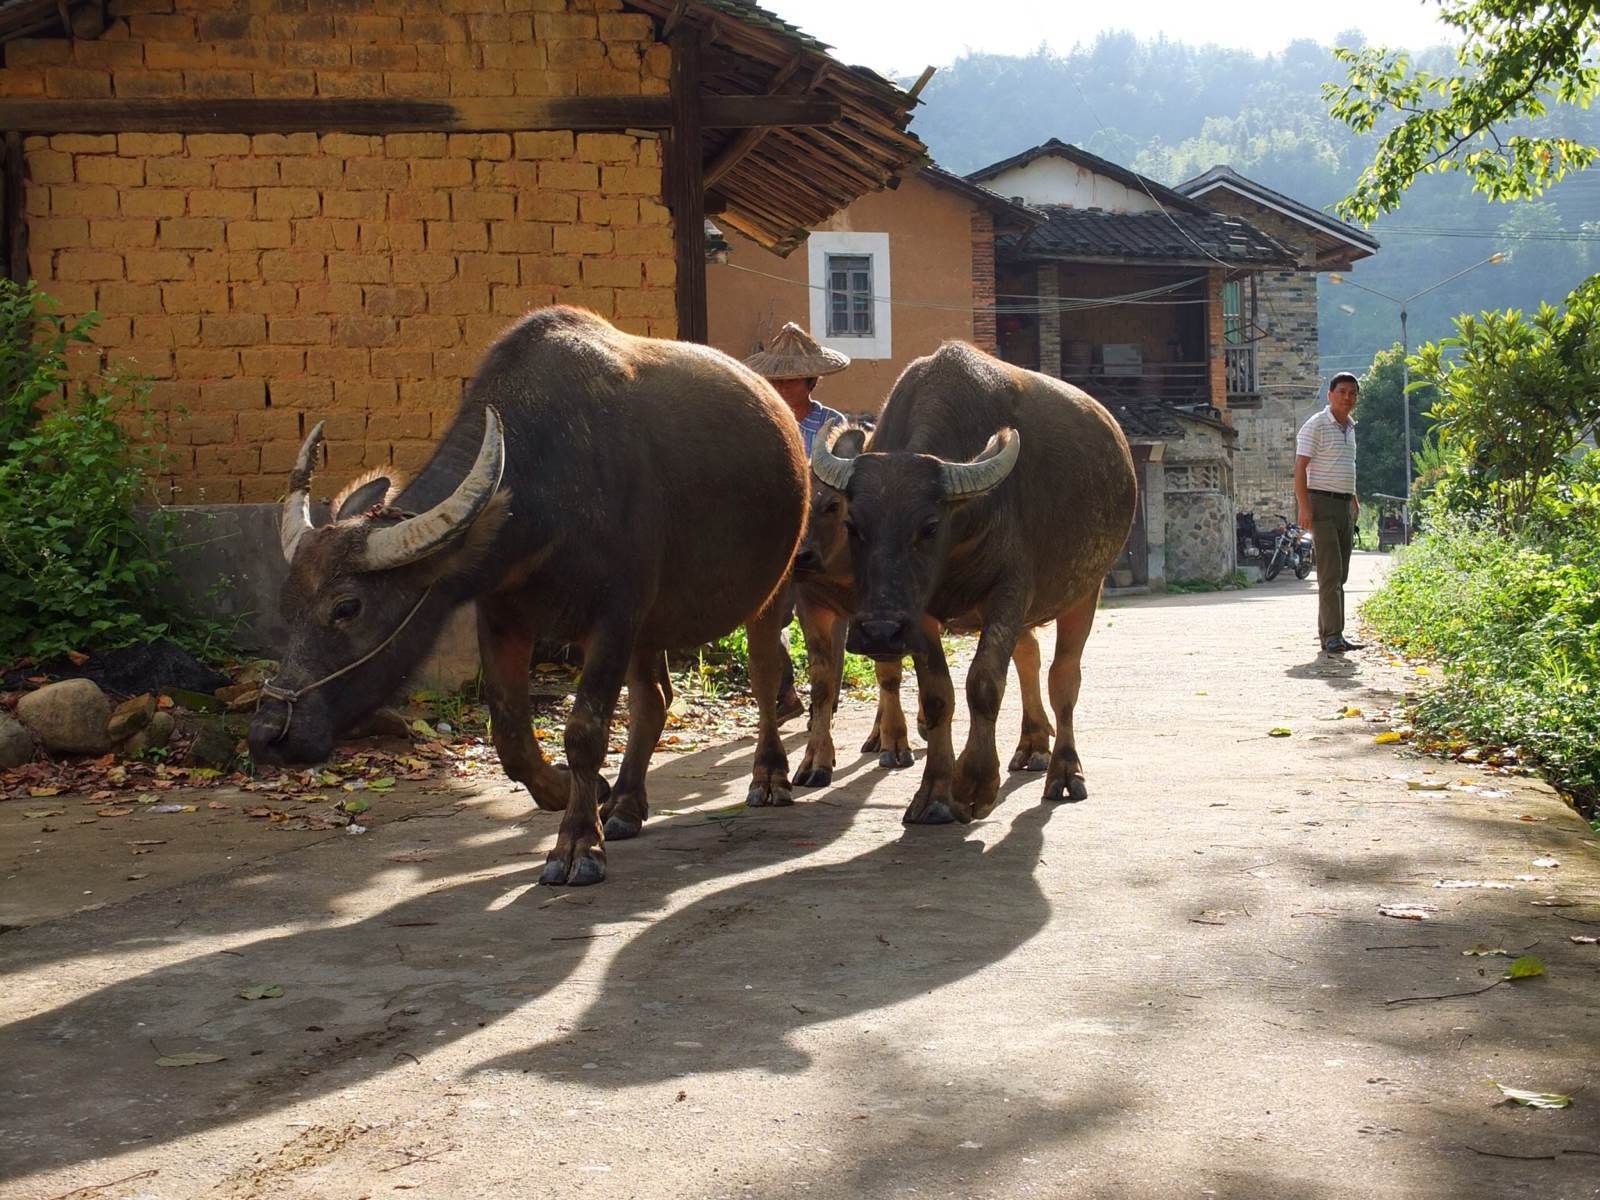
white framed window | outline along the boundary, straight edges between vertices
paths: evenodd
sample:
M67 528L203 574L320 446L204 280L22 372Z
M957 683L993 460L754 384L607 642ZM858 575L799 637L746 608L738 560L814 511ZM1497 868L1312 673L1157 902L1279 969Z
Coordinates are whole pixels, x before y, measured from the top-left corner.
M823 344L857 359L886 359L892 356L890 304L891 284L888 233L813 232L808 239L808 280L810 287L810 326L812 334Z

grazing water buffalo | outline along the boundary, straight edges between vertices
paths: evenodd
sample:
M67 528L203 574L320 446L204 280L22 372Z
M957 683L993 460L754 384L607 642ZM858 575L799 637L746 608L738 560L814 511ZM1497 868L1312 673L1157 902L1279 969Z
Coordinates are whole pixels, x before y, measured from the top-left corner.
M812 469L818 482L843 496L856 601L847 648L889 662L912 654L930 736L922 783L905 816L907 823L967 821L993 810L999 785L994 726L1005 684L1006 661L1023 631L1053 619L1057 627L1056 655L1049 672L1049 693L1058 731L1048 764L1046 800L1081 800L1087 795L1073 733L1073 710L1081 683L1081 654L1091 628L1102 579L1125 541L1134 514L1136 483L1126 440L1110 415L1085 392L1057 380L1000 362L968 345L952 342L907 367L884 404L870 447L853 457L836 455L823 437L813 442ZM972 728L959 761L954 758L950 730L954 693L938 634L941 624L977 624L983 629L966 684Z
M401 487L383 476L358 482L335 502L335 521L314 529L307 497L321 426L308 436L291 478L282 524L283 549L291 564L280 602L293 636L250 729L251 750L260 761L315 762L327 757L335 738L384 702L426 652L451 608L474 599L494 744L508 775L526 786L541 809L566 811L541 882L590 884L605 877L604 837L633 837L648 814L644 775L671 700L665 650L709 641L746 621L750 626L750 674L761 717L751 802L789 803L787 766L775 719L779 617L772 599L792 559L801 532L807 497L806 463L796 423L769 384L728 356L702 346L630 336L590 312L557 306L526 316L489 349L451 425L418 476ZM564 737L568 770L547 763L530 731L529 667L536 635L582 644L585 664ZM624 680L629 688L629 738L614 788L606 799L600 777L610 720Z
M831 726L842 684L845 626L856 607L845 519L847 508L844 494L826 487L814 489L794 571L797 613L806 640L811 701L807 748L793 779L796 786L824 786L830 782L837 761ZM1011 770L1046 770L1053 731L1040 691L1040 650L1032 627L1022 631L1013 652L1023 699L1022 737L1009 765ZM878 753L881 768L905 768L913 763L907 724L900 698L902 663L896 658L875 663L879 702L870 734L861 748L862 753ZM838 459L853 459L867 446L866 430L853 426L839 430L825 429L820 436L831 439L830 452ZM952 625L958 632L975 632L969 620ZM926 737L924 716L919 710L918 731Z

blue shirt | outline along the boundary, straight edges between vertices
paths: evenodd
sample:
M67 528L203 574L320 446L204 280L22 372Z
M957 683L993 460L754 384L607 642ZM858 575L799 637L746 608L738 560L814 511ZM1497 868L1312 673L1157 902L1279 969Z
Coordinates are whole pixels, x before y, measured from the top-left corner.
M811 399L809 413L798 422L807 455L811 453L814 438L829 421L843 422L845 419L842 414Z

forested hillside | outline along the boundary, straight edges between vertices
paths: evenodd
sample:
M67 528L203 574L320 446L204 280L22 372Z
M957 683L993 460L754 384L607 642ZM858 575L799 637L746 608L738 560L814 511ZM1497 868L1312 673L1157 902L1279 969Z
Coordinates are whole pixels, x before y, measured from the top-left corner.
M1367 162L1373 142L1329 118L1320 85L1344 78L1329 49L1305 40L1274 56L1110 35L1065 55L1044 51L1025 57L970 55L940 70L925 89L912 126L945 168L965 173L1055 136L1172 184L1222 162L1316 208L1333 205ZM1510 262L1485 267L1411 305L1411 342L1447 335L1454 313L1490 307L1533 307L1541 300L1559 301L1576 282L1600 267L1600 169L1568 180L1539 202L1494 206L1471 192L1463 176L1425 178L1407 194L1403 207L1372 226L1383 248L1351 272L1353 280L1400 297L1414 293L1499 250L1513 250ZM1362 369L1376 350L1398 339L1397 307L1355 289L1323 284L1320 315L1323 374L1342 368ZM1573 111L1554 114L1546 122L1571 136L1600 141L1600 113ZM1415 56L1445 68L1451 56L1438 48ZM1360 43L1353 33L1342 44Z

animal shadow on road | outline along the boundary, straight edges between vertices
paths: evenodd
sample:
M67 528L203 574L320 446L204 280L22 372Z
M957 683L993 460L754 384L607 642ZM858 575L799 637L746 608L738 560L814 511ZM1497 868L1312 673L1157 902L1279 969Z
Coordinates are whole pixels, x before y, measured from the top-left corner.
M1017 946L1045 922L1046 903L1031 879L1046 812L1020 813L1012 832L987 854L957 829L919 830L845 864L803 867L702 900L658 921L674 894L689 884L808 859L848 832L885 773L864 769L850 781L785 810L656 817L641 840L614 848L612 877L601 889L562 891L534 887L541 860L508 838L485 840L483 827L435 838L427 866L400 866L385 857L365 864L371 886L383 875L416 871L400 902L343 924L327 924L327 905L305 904L302 892L332 896L312 856L271 876L248 870L209 883L176 937L166 920L143 937L129 937L126 913L90 913L54 935L38 931L44 963L58 959L56 940L92 946L96 922L134 954L185 938L226 945L120 979L109 964L98 990L0 1029L8 1079L0 1105L0 1159L9 1178L171 1141L268 1113L399 1070L414 1070L430 1054L540 1000L572 977L601 937L643 938L606 981L694 972L660 993L673 1012L647 1015L664 1026L695 1018L695 1007L671 999L686 988L708 996L720 1020L743 1021L759 1010L771 1035L745 1054L763 1059L784 1031L815 1019L776 997L808 972L820 1003L857 1012L977 970ZM304 912L316 927L277 936L238 938L243 908L257 926L276 914ZM1006 901L994 919L962 924L972 886ZM180 1072L156 1066L158 1056L188 1051L220 1054L225 1061ZM655 777L654 803L669 809L691 788L666 770ZM620 1035L640 992L598 1002ZM25 940L8 947L9 970L40 969ZM238 993L258 983L282 986L280 999L248 1001ZM744 918L768 905L774 941ZM888 942L852 939L867 916ZM733 771L749 757L721 748L720 764ZM830 940L842 945L831 959L817 947ZM346 905L358 907L362 892L346 887ZM887 954L902 956L892 973L883 971ZM393 846L363 845L375 859ZM729 938L732 929L747 930L756 940ZM552 1056L544 1066L576 1065Z
M581 1071L585 1085L622 1088L682 1075L754 1068L797 1073L811 1060L788 1036L808 1026L893 1006L973 974L1012 953L1045 927L1052 908L1035 879L1047 825L1058 806L1017 800L996 810L1009 824L997 841L993 822L955 829L908 828L900 838L843 862L817 862L722 889L655 922L630 941L612 960L599 996L574 1026L581 1031L481 1065L482 1070L533 1071L552 1077L575 1074L586 1060L602 1059L601 1068ZM1038 776L1015 775L1005 782L1005 792L1034 793Z

